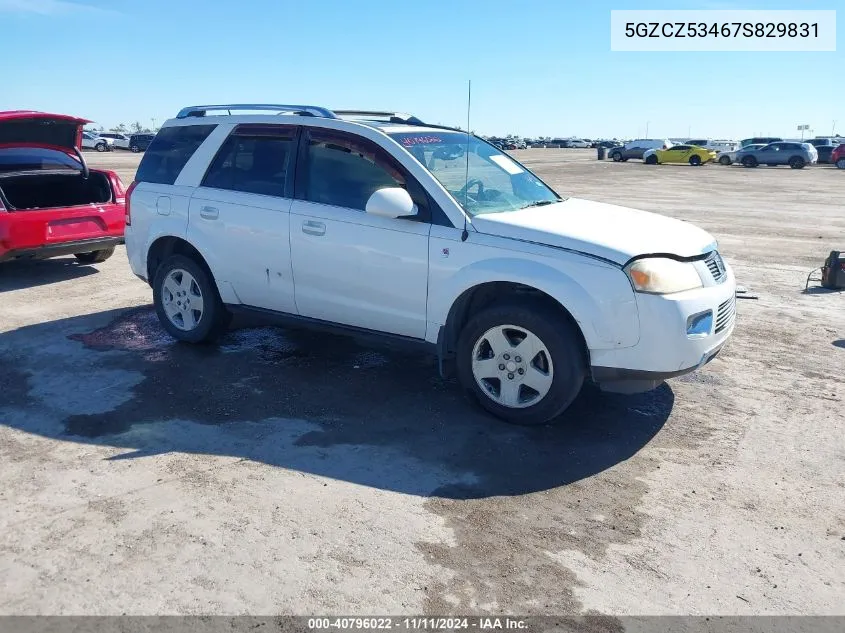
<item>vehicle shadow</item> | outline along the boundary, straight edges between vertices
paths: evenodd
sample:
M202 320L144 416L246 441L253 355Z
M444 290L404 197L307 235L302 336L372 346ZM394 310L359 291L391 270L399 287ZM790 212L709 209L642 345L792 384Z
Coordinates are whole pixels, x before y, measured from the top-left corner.
M832 342L832 344L836 347L843 349L845 349L845 339L837 339Z
M64 257L41 260L16 260L0 263L0 293L51 284L83 277L98 273L97 268L89 264L81 264L73 257Z
M0 423L34 434L70 441L131 449L109 459L132 459L173 452L232 456L354 483L414 495L461 499L530 493L565 485L591 476L632 457L663 427L672 409L675 395L667 384L649 393L631 396L604 394L589 386L556 424L531 428L511 426L490 417L467 400L457 383L438 378L435 359L406 351L366 347L352 339L308 331L263 327L233 331L212 347L176 344L160 327L150 307L135 310L78 317L31 326L0 335L0 351L23 361L0 365L0 386L8 396L12 408L0 410ZM21 349L50 348L51 357L32 357L21 353ZM55 415L54 401L78 403L65 415ZM96 367L99 388L93 389L86 367ZM95 330L91 324L109 322ZM62 347L62 361L54 360Z

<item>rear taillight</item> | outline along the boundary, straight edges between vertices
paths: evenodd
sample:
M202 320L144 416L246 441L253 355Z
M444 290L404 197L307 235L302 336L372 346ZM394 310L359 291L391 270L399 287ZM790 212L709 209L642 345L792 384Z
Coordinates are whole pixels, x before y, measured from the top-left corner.
M131 203L131 195L134 190L138 184L138 181L133 181L130 185L125 194L125 226L131 226L131 213L130 209Z

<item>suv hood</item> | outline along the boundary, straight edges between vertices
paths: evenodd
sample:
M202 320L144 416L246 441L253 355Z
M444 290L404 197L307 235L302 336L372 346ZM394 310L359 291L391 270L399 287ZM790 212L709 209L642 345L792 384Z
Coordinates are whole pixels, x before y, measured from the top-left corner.
M8 147L21 146L38 146L62 149L73 154L81 143L81 131L84 124L90 122L85 119L70 116L31 111L8 111L0 113L0 144Z
M472 220L472 224L481 233L568 249L600 257L624 266L633 257L649 254L669 254L681 257L694 257L716 249L715 239L707 232L690 223L657 214L614 205L573 198L569 198L559 203L507 212L477 215Z

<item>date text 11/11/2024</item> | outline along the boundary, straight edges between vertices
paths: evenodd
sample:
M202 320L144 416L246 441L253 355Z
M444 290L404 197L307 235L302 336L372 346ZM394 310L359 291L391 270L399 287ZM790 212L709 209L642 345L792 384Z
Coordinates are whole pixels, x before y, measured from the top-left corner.
M528 626L526 620L510 617L419 617L359 617L309 618L307 624L309 629L314 631L327 630L398 630L402 631L421 630L442 630L446 631L465 630L527 630Z

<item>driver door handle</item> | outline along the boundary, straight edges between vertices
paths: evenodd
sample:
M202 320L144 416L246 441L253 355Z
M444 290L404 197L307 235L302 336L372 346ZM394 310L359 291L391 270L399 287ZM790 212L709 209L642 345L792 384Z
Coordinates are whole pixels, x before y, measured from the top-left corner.
M325 235L326 231L326 227L325 223L311 220L307 220L302 222L302 232L311 235L317 236L321 236Z

